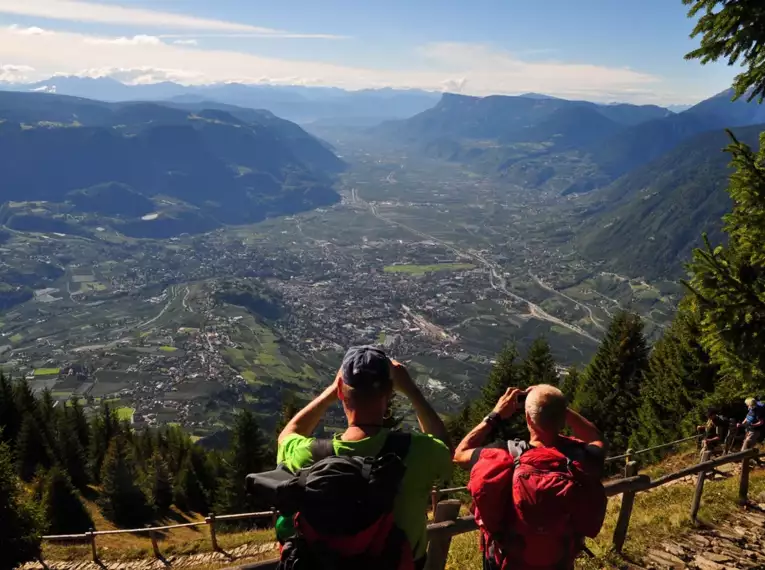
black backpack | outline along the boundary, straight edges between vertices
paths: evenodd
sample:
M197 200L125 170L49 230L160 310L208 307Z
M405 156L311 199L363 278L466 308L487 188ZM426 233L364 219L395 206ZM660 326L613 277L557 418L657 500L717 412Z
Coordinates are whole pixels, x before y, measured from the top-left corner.
M411 439L409 434L391 432L377 457L335 456L332 440L315 440L312 447L313 465L286 477L284 468L273 472L248 476L248 488L254 493L269 496L280 513L294 513L295 534L284 542L278 570L408 570L413 568L412 550L403 532L394 524L393 513L394 502L406 469L403 461L409 450Z

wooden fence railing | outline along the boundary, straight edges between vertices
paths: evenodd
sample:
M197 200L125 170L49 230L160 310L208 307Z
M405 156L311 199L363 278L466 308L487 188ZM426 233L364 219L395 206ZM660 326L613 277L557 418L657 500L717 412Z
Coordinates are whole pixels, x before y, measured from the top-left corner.
M690 511L690 520L695 523L700 508L706 474L717 467L727 464L740 462L742 466L739 477L738 504L745 505L748 501L750 460L758 458L758 449L750 450L726 455L710 460L708 451L703 455L700 463L654 479L644 474L639 474L636 461L631 461L626 465L624 478L604 483L607 497L623 495L621 505L612 539L612 547L617 553L621 552L626 540L636 493L648 491L686 477L697 475L696 487ZM473 516L459 517L460 500L443 500L435 505L433 522L428 527L428 563L425 570L444 570L451 542L453 536L477 530ZM271 518L274 524L278 513L271 511L216 516L213 512L203 521L190 523L134 529L99 531L92 530L83 534L44 536L43 540L72 542L85 541L90 542L93 561L98 562L97 536L131 533L148 533L151 539L154 555L158 558L162 558L158 542L159 533L177 528L201 526L208 526L213 550L220 551L216 536L216 524L220 522L258 518ZM269 561L240 567L242 569L275 570L278 560ZM457 492L465 488L439 489L438 493Z

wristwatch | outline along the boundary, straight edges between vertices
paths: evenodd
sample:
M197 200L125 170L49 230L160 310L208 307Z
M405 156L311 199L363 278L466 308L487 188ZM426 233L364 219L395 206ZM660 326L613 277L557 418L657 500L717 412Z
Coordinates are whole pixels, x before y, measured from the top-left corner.
M493 430L497 430L500 426L502 422L502 419L499 413L492 411L482 420L489 425Z

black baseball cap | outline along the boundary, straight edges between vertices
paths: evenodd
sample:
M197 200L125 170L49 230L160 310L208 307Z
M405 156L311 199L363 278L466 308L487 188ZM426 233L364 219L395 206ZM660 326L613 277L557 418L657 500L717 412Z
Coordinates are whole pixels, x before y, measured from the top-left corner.
M382 350L372 346L356 346L350 348L344 356L341 369L343 383L352 388L379 390L384 388L390 384L390 360Z

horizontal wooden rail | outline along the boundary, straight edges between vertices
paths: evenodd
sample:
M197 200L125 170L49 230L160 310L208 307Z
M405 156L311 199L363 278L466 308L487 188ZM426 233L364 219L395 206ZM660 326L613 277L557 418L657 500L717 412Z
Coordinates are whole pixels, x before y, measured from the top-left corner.
M747 458L752 459L756 457L759 452L754 448L749 450L723 456L688 467L667 475L663 476L651 481L648 488L651 489L664 485L670 482L690 476L696 475L702 472L708 472L715 468L729 463L740 462Z
M96 536L123 534L159 532L181 528L185 528L201 526L205 526L209 524L209 520L160 526L129 529L121 529L98 531L91 533ZM245 513L226 515L220 515L215 517L215 521L240 520L251 518L259 518L272 517L275 511L263 511L265 512ZM81 534L61 535L48 535L42 536L42 540L48 540L52 541L61 540L85 540L90 536L90 532Z
M604 489L607 497L615 496L627 492L638 492L650 488L651 480L649 476L645 475L638 475L609 482L604 484Z
M681 443L699 439L703 435L695 435L689 437L658 445L635 451L630 451L624 454L607 458L604 462L609 463L619 460L628 459L635 456L678 444Z
M218 521L224 521L239 520L251 518L261 518L272 517L275 511L271 510L272 511L267 511L252 513L235 514L223 515L216 515L215 520Z
M60 541L73 540L84 540L88 539L90 535L87 532L82 534L58 535L51 535L43 536L42 539L51 541L55 541L62 540Z

